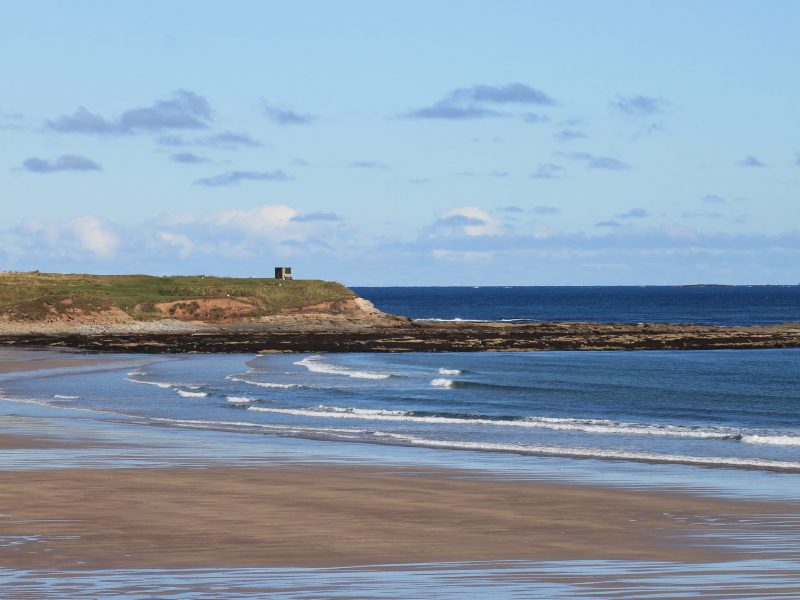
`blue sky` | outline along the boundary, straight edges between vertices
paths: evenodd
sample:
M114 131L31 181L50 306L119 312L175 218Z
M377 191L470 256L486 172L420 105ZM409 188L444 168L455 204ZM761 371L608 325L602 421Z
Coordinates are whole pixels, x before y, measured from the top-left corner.
M2 268L102 272L269 274L274 264L292 264L299 276L337 279L352 285L564 285L800 282L800 79L798 75L800 4L791 1L549 2L459 2L0 2L0 263Z

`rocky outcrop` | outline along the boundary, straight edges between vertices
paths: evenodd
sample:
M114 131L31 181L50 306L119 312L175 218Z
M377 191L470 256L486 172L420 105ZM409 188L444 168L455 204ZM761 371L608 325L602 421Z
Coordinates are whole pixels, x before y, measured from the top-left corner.
M664 324L537 323L529 324L451 322L421 322L379 313L373 314L362 307L358 311L344 310L335 314L328 312L302 312L265 318L256 322L220 325L179 323L180 327L144 330L116 328L103 331L88 332L76 329L54 333L0 331L0 345L35 347L65 347L97 351L122 352L358 352L455 351L606 350L724 349L800 347L800 325L745 327L723 327Z

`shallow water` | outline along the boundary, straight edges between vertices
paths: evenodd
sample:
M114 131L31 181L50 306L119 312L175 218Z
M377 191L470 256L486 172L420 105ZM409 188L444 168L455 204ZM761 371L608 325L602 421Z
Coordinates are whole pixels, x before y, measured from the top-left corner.
M49 597L70 598L132 598L155 597L168 599L199 598L208 599L248 597L309 598L608 598L793 598L800 592L800 562L788 560L744 561L697 564L623 561L559 561L534 563L521 561L494 563L443 563L312 569L187 569L169 570L143 569L100 571L18 571L0 570L0 586L15 598Z

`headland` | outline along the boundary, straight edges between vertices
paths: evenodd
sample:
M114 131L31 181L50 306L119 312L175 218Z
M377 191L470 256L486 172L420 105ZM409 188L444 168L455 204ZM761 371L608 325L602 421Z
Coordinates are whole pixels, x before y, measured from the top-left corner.
M800 323L764 326L720 326L658 323L541 322L535 323L421 321L382 312L340 283L311 280L286 280L259 278L182 277L71 275L34 273L7 273L0 275L0 345L16 347L69 348L93 351L122 352L402 352L575 350L726 349L800 347Z

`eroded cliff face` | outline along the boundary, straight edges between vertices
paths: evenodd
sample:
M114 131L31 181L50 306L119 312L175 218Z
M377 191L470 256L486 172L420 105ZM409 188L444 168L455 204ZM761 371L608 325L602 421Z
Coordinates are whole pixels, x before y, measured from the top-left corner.
M59 304L46 302L41 315L20 317L11 312L0 314L0 334L21 335L28 333L76 334L127 333L135 334L148 332L159 333L215 330L219 327L259 327L271 329L318 330L324 331L404 326L410 323L410 319L386 314L376 309L372 303L359 297L318 303L298 308L284 309L270 315L258 315L258 306L244 299L228 298L197 298L155 303L148 307L147 318L136 319L118 307L100 307L89 309L72 306L67 299ZM134 315L143 313L142 306L133 306Z

